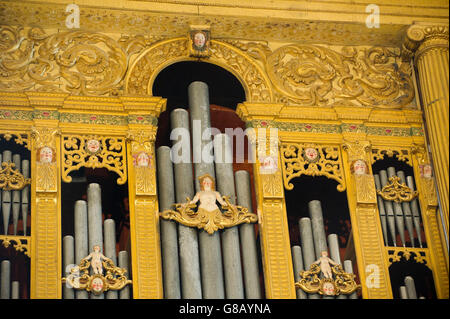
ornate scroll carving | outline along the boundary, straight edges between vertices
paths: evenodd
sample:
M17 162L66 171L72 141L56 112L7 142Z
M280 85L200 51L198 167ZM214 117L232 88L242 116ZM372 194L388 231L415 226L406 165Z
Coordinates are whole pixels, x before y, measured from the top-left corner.
M28 133L23 133L11 132L7 131L5 132L0 134L6 141L13 139L16 144L21 145L22 145L29 150L31 150L31 145Z
M15 169L15 164L11 162L1 162L0 177L0 189L7 190L20 190L31 183L31 178L25 178L19 171Z
M351 294L362 287L356 283L354 279L356 277L354 274L346 273L339 264L330 268L335 278L319 278L319 275L322 269L316 264L312 264L309 270L300 272L300 280L294 284L297 289L301 289L308 293L319 293L320 295L335 296L343 294Z
M402 161L411 166L412 166L411 155L409 150L404 148L386 147L373 147L372 150L372 164L374 163L378 160L382 160L386 157L384 156L391 157L395 157L400 161Z
M44 91L61 92L61 84L64 91L76 94L93 95L100 95L105 94L112 95L117 94L127 68L127 58L126 54L118 43L112 39L102 34L82 31L56 33L48 36L42 29L7 26L1 26L0 31L1 36L0 56L0 89L7 91L18 91L33 88Z
M311 45L285 45L272 52L269 47L256 43L246 43L239 46L244 50L248 50L251 55L263 62L268 75L276 91L274 102L289 104L309 106L333 105L376 106L402 107L412 102L414 95L414 90L410 75L411 71L408 63L399 63L399 50L379 47L364 49L353 47L343 47L339 52L326 47Z
M7 248L11 246L12 244L12 246L16 251L23 252L26 256L31 257L30 250L30 237L28 236L6 236L0 235L0 240L3 247Z
M267 102L291 105L314 106L352 105L357 106L400 107L410 104L415 96L408 63L401 63L398 50L394 48L375 47L369 48L345 47L337 50L315 45L288 44L274 50L264 44L238 41L223 41L211 40L208 61L227 69L241 79L249 102ZM84 31L72 31L48 34L39 28L0 26L0 91L22 91L32 88L36 90L88 95L152 94L152 83L161 69L175 62L194 59L189 56L188 37L159 41L160 37L124 36L117 40L100 33Z
M127 279L125 275L127 271L126 269L115 266L112 260L106 257L101 263L106 272L103 276L103 271L100 273L94 273L93 275L89 275L89 271L91 264L87 257L81 260L79 265L72 268L67 278L63 277L62 282L63 284L68 283L73 288L77 290L85 290L98 295L109 290L120 290L128 284L132 284L132 281Z
M118 174L117 184L122 185L127 181L126 166L125 139L120 137L110 137L91 135L72 135L68 136L63 136L62 145L62 154L63 158L62 165L62 180L65 182L71 182L72 178L68 173L77 170L81 167L96 168L105 168Z
M430 265L428 253L427 249L414 248L396 247L389 247L387 249L389 266L393 263L398 262L403 259L407 261L411 260L423 264L432 270Z
M337 191L344 191L346 188L346 183L343 174L342 164L339 147L334 145L297 144L282 144L280 150L283 173L284 187L289 190L292 190L294 186L290 181L294 178L304 175L315 176L325 176L338 182Z
M165 219L174 220L186 226L192 227L196 227L199 229L204 229L208 234L212 234L217 230L231 227L245 223L254 223L258 220L257 215L249 212L247 208L231 204L228 197L222 196L227 206L222 206L225 210L223 213L219 210L208 211L208 210L199 208L198 212L193 211L198 206L195 204L175 204L175 211L171 210L167 210L160 213L160 216ZM187 203L191 202L189 198L187 198Z
M394 176L389 178L389 183L383 187L380 191L376 191L383 199L388 200L394 201L399 203L402 202L408 202L415 198L419 193L410 189L405 183L401 183L399 176Z

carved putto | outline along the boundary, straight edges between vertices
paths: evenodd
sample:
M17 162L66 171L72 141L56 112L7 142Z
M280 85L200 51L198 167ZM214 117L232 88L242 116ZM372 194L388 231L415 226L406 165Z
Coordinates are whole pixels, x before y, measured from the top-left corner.
M338 264L328 257L328 251L323 251L319 259L312 263L309 270L300 272L300 280L294 284L297 289L301 289L308 293L319 293L320 295L333 296L344 294L350 294L361 288L354 280L355 276L356 275L344 272L340 264ZM321 278L320 274L324 275Z
M100 246L96 245L93 248L93 252L81 260L79 265L71 269L70 273L66 278L62 278L62 282L77 290L85 290L98 295L109 290L120 290L128 284L133 283L125 275L127 271L123 268L116 267L111 259L104 256L101 252ZM92 267L93 274L89 275L89 271Z

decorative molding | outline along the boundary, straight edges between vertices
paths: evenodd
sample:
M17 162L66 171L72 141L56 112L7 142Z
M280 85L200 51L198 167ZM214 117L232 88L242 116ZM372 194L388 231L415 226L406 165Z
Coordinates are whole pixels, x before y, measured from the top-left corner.
M26 178L18 171L20 170L14 169L16 164L9 161L7 162L2 162L0 168L0 189L7 191L12 190L21 190L31 183L31 178Z
M403 61L410 61L414 56L414 60L417 61L423 53L433 48L439 48L448 51L449 45L449 28L448 24L413 23L408 29L404 40L402 44L402 50L401 55Z

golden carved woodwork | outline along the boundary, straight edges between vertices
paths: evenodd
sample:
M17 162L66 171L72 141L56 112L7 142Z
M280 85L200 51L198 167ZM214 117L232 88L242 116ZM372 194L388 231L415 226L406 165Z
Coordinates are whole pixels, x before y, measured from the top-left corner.
M233 227L245 223L254 223L258 220L257 215L249 212L247 208L231 204L227 195L222 197L227 206L221 206L224 210L223 214L220 210L209 211L199 208L197 212L193 210L198 206L195 204L189 204L191 199L187 198L187 204L174 204L175 210L166 210L160 213L160 215L163 219L176 221L181 224L190 227L194 227L205 230L210 235L221 229Z
M412 166L411 155L409 150L404 148L398 147L385 147L387 146L381 147L377 146L372 148L372 164L376 162L378 160L382 160L386 157L384 156L391 157L395 157L397 160L402 161L411 166Z
M354 281L356 275L344 272L341 265L336 265L331 267L331 271L335 278L320 278L321 269L318 265L313 263L308 271L300 271L300 278L298 282L295 282L295 289L301 289L309 294L317 293L321 295L334 296L351 294L362 287Z
M9 162L2 162L0 170L0 189L8 191L9 190L20 190L22 189L31 183L31 178L25 178L15 167L15 163Z
M31 247L31 240L30 236L22 236L4 235L0 235L0 241L2 246L6 248L12 246L15 250L19 252L23 252L25 256L31 257L30 249Z
M337 191L344 191L346 187L345 179L343 173L342 164L339 147L334 145L299 144L289 143L291 144L282 144L280 148L281 160L283 172L284 187L288 190L292 190L294 186L290 181L294 178L304 175L313 176L324 176L338 182ZM315 150L315 159L309 160L305 154L310 149Z
M397 176L393 176L389 178L389 182L382 189L376 192L385 200L394 201L398 203L404 202L408 202L414 199L419 193L410 189L405 183L401 183L401 179Z
M31 272L31 298L44 299L53 299L61 297L61 284L60 280L61 276L61 249L60 224L58 197L56 193L36 192L36 200L32 208L32 225L31 229L32 245Z
M126 164L126 156L125 139L120 137L113 137L90 135L62 135L62 181L71 183L72 179L70 172L75 171L82 167L94 168L104 168L116 173L119 177L116 182L121 185L127 181ZM94 147L90 148L90 142L94 143Z
M425 248L397 247L390 247L386 248L388 255L388 261L389 267L393 263L398 262L404 259L407 261L413 261L417 263L423 264L432 270L430 263L429 251Z
M3 137L6 141L10 141L12 139L15 143L19 145L23 145L26 149L31 150L31 144L29 138L29 134L27 133L21 133L17 132L5 131L4 133L0 133L0 137Z
M67 284L72 288L78 290L85 290L94 294L99 295L104 292L111 290L120 290L129 284L133 284L131 280L127 279L126 274L127 270L126 269L115 266L112 260L107 258L101 262L105 272L105 275L101 274L96 274L90 275L89 270L91 266L91 262L84 257L80 262L78 266L73 267L67 277L62 277L62 284ZM94 281L102 280L101 289L94 287Z
M373 204L377 202L375 183L373 175L363 174L360 175L356 174L354 176L355 181L356 195L356 199L357 203L366 204Z
M156 194L156 183L154 157L153 145L155 140L156 129L153 127L144 130L134 131L127 131L127 141L130 142L131 148L131 152L133 159L133 168L134 172L136 195L152 195ZM146 161L140 164L139 160L140 156L145 156Z
M133 199L134 195L130 199L135 204L130 206L130 224L135 226L131 228L132 252L133 260L132 264L133 276L133 294L134 298L143 299L152 299L163 298L161 259L159 232L155 230L158 224L157 201L155 196L144 196L140 195Z
M283 103L287 105L322 106L344 105L349 106L403 107L410 104L415 96L408 64L400 62L398 49L375 47L369 48L347 47L337 50L315 45L288 44L274 50L262 43L211 40L211 53L206 61L222 66L237 76L242 82L249 102L260 102ZM152 94L152 83L161 69L175 62L192 59L189 55L189 42L187 37L161 41L157 39L125 36L117 40L100 33L81 31L69 31L47 35L43 29L3 26L0 31L3 36L1 51L3 58L0 63L0 91L19 91L33 88L41 91L66 92L75 94L96 95Z

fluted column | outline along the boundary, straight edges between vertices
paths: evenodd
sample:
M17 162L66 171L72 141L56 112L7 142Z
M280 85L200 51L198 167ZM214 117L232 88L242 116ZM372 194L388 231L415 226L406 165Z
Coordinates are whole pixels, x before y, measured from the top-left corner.
M411 26L407 32L407 36L403 45L403 59L413 58L418 71L419 84L421 95L423 111L425 117L427 134L429 138L431 149L432 159L439 195L441 208L443 213L447 231L449 224L449 108L449 36L448 25L430 25L417 23Z

